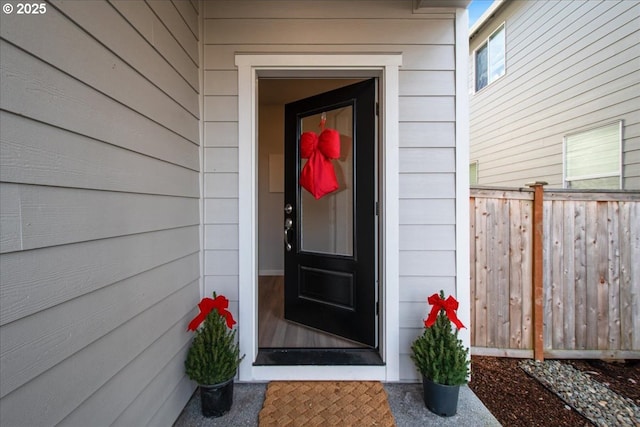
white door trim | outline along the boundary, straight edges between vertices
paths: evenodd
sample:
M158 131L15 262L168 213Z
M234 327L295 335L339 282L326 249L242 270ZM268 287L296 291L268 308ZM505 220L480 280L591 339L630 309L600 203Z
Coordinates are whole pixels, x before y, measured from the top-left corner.
M397 381L399 377L399 248L398 240L399 224L399 123L399 68L402 62L402 54L393 54L236 54L235 63L238 68L239 212L239 302L238 324L240 349L246 356L240 367L239 381L259 381L280 379L299 380L338 379ZM381 302L381 332L380 343L381 355L385 362L385 366L298 366L294 369L281 366L253 366L258 350L257 281L257 135L256 116L257 106L256 79L263 73L273 76L291 76L314 73L338 76L342 73L360 72L364 76L373 73L380 75L382 125L381 162L382 241L381 252L382 271Z

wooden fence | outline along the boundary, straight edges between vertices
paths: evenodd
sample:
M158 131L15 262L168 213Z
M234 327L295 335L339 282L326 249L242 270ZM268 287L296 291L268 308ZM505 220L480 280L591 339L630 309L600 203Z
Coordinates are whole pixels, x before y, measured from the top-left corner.
M640 358L640 192L580 192L569 190L544 190L537 185L538 192L531 188L518 189L472 188L470 200L471 236L471 341L473 354L519 357L584 358Z

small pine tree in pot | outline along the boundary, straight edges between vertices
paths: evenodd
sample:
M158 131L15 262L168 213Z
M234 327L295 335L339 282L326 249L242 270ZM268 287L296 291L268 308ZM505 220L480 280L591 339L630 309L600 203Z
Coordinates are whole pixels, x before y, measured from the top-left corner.
M451 416L456 414L459 390L459 386L467 383L469 374L469 351L458 337L458 330L464 327L457 317L458 301L450 295L445 301L443 291L428 298L428 302L433 305L432 309L428 317L424 322L425 328L422 335L414 341L411 348L412 352L411 356L418 370L422 374L423 380L425 405L433 412L442 416ZM452 320L457 329L452 329Z
M239 346L236 340L236 330L231 328L236 323L231 314L227 309L229 302L224 296L218 296L214 293L213 298L203 298L199 304L200 312L190 323L188 329L196 332L185 361L185 370L190 379L195 381L199 384L202 410L203 415L207 417L218 417L228 412L231 408L233 395L233 380L236 374L238 367L244 356L240 356ZM198 328L203 323L202 327Z

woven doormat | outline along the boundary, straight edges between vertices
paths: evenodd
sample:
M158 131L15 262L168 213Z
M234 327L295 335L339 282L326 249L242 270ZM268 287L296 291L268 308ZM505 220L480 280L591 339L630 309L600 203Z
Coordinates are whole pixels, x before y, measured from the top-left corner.
M374 381L295 381L291 382L269 382L267 389L264 403L259 415L259 427L276 426L280 427L307 426L379 426L390 427L396 425L388 403L386 393L381 383Z

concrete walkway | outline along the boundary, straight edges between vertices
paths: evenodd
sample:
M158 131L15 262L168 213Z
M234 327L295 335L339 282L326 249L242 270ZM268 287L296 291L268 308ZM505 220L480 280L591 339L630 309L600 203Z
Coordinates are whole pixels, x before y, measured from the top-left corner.
M483 404L467 386L461 386L457 414L451 417L445 418L433 414L426 408L422 399L422 385L414 383L385 383L384 387L388 395L388 400L397 425L399 427L432 426L501 426L498 422ZM234 402L231 412L220 418L206 418L201 415L199 393L195 392L173 427L258 426L258 415L263 403L266 390L266 383L235 383L234 388Z

